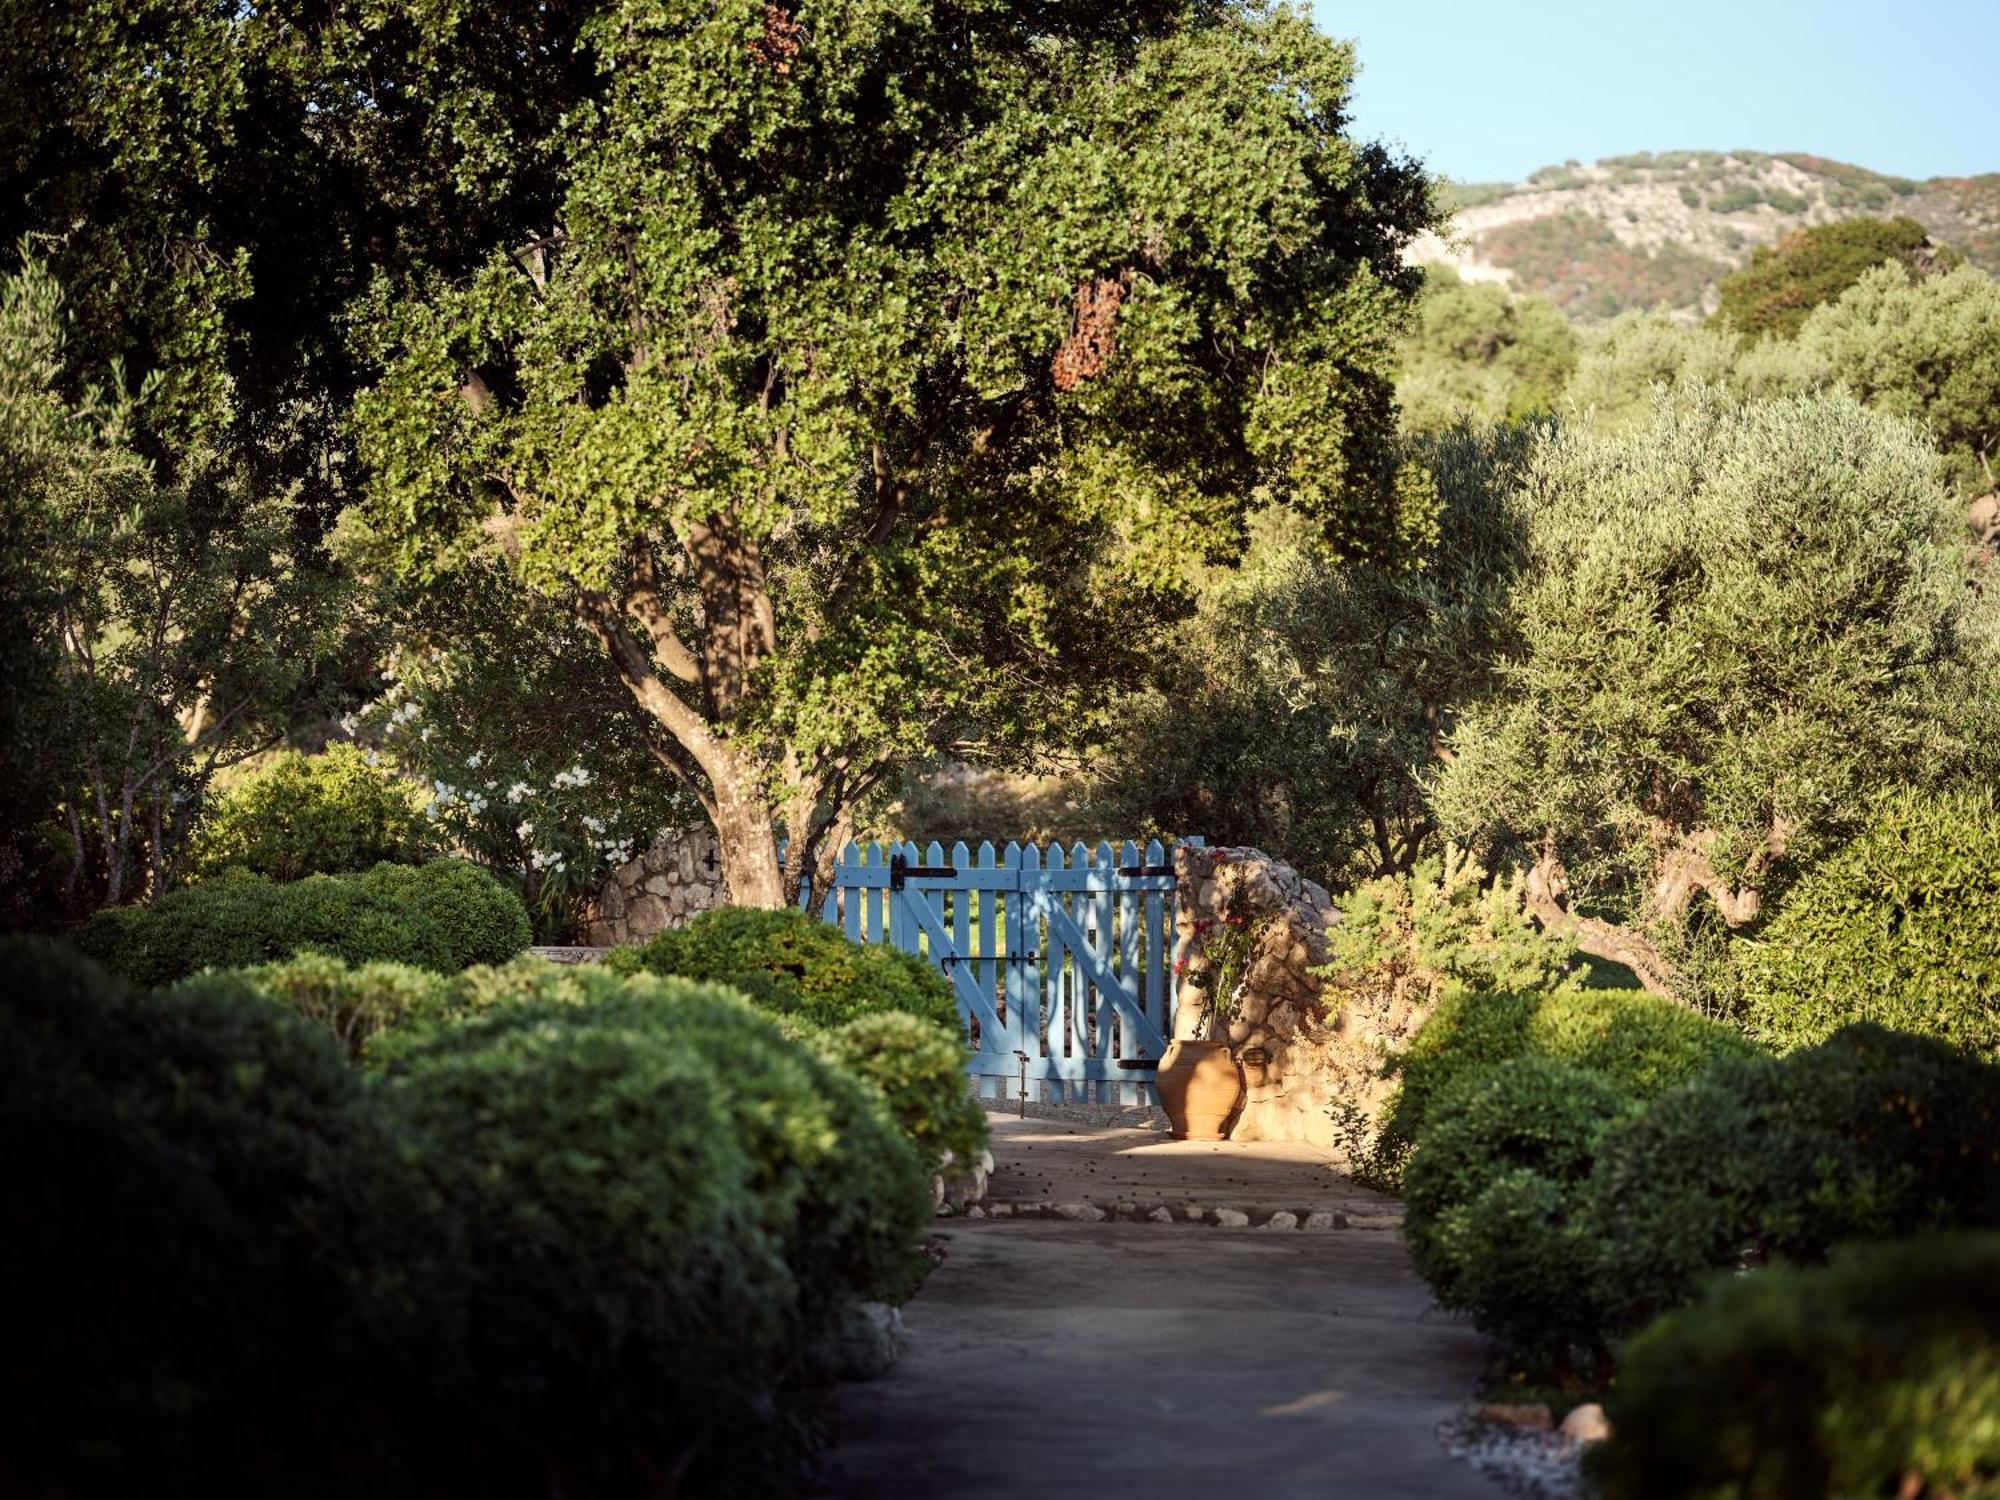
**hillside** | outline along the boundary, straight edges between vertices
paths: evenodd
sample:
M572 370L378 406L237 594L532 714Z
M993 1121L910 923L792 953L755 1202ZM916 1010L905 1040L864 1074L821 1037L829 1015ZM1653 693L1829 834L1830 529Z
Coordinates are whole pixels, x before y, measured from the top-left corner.
M1500 281L1548 296L1574 318L1595 322L1630 308L1662 306L1690 319L1714 309L1716 280L1746 262L1754 249L1800 227L1856 216L1907 214L1925 226L1932 239L1953 247L1987 270L2000 274L2000 174L1913 181L1799 153L1682 151L1638 154L1542 169L1520 184L1452 185L1448 193L1459 211L1450 236L1425 236L1411 252L1418 261L1452 263L1467 279Z

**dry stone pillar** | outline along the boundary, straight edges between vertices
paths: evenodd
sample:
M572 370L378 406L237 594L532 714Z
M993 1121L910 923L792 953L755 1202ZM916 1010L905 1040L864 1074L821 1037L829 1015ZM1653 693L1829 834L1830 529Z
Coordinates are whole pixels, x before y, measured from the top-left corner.
M714 831L706 823L662 832L642 854L612 871L598 895L598 917L586 926L586 941L592 946L613 946L644 941L661 931L682 926L702 912L726 903L726 890Z
M1328 962L1327 928L1339 918L1327 891L1283 862L1253 848L1181 848L1174 854L1178 883L1175 959L1178 975L1175 1037L1230 1040L1245 1073L1246 1101L1229 1135L1233 1140L1301 1140L1323 1145L1338 1144L1334 1107L1354 1107L1375 1118L1393 1085L1379 1076L1384 1059L1408 1041L1431 1007L1362 994L1328 994L1318 971Z

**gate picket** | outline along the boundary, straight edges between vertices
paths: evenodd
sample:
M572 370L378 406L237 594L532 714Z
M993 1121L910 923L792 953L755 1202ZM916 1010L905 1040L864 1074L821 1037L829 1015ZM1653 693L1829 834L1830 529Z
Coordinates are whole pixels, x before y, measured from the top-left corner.
M928 960L949 982L973 1047L967 1067L981 1096L1016 1098L1024 1076L1031 1095L1137 1104L1155 1099L1152 1076L1171 1034L1175 981L1170 950L1174 879L1158 839L1141 850L1130 840L1118 845L1029 846L955 843L947 856L941 844L848 845L836 863L835 887L821 901L821 914L859 942L887 943Z

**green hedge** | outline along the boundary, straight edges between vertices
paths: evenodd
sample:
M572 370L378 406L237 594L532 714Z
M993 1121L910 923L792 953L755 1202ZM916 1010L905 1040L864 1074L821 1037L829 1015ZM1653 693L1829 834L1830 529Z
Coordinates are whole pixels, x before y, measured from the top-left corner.
M1649 1099L1693 1077L1721 1058L1753 1055L1755 1049L1729 1028L1702 1018L1664 998L1627 990L1564 989L1532 991L1480 990L1454 986L1389 1069L1400 1080L1372 1148L1371 1176L1395 1183L1440 1099L1467 1074L1519 1057L1543 1057L1601 1074L1632 1099Z
M283 883L310 875L365 870L381 861L418 862L429 853L427 829L419 810L420 796L413 783L373 764L355 745L330 746L323 754L282 753L210 801L197 828L190 868L200 878L235 866Z
M1687 1300L1707 1275L1749 1259L1821 1260L1840 1242L1951 1227L2000 1227L2000 1069L1935 1040L1859 1024L1810 1049L1773 1061L1731 1063L1666 1098L1604 1139L1589 1193L1589 1212L1604 1243L1594 1294L1610 1327L1624 1332Z
M141 994L56 944L0 941L0 1192L15 1210L0 1241L0 1474L35 1493L90 1495L355 1494L424 1487L420 1445L396 1443L407 1421L441 1433L420 1362L437 1348L450 1282L443 1272L452 1238L433 1223L428 1188L325 1033L219 979L166 1003ZM411 1321L413 1304L437 1313L425 1328Z
M1608 1069L1584 1068L1531 1053L1464 1073L1437 1095L1405 1175L1406 1231L1415 1263L1444 1306L1465 1310L1508 1346L1520 1372L1535 1378L1571 1376L1580 1356L1599 1376L1609 1371L1613 1346L1658 1315L1685 1304L1718 1272L1774 1261L1821 1261L1841 1243L1933 1229L2000 1227L2000 1069L1932 1039L1856 1025L1819 1046L1778 1059L1729 1053L1681 1087L1647 1101L1628 1084L1662 1075L1618 1069L1621 1049L1610 1048ZM1590 1035L1565 1025L1559 1035Z
M615 969L726 983L741 990L762 1008L793 1017L816 1028L830 1028L876 1012L901 1011L956 1031L963 1028L949 987L928 964L885 944L854 943L832 925L801 912L725 907L702 914L684 927L663 932L641 947L614 952L610 961Z
M447 858L416 866L381 863L359 878L365 888L391 898L436 928L446 942L451 969L504 963L530 946L534 937L529 916L518 894L481 868L463 859Z
M469 959L494 962L527 946L529 928L518 897L476 867L454 860L421 867L380 866L363 876L314 876L281 885L252 875L227 876L167 894L150 907L115 908L97 913L73 931L75 947L136 984L159 987L204 970L250 967L315 949L354 964L389 961L449 973Z
M450 1170L439 1178L460 1216L482 1229L467 1246L465 1271L473 1398L529 1455L547 1454L566 1491L616 1492L648 1477L629 1468L633 1452L653 1455L659 1476L684 1470L687 1493L758 1491L782 1480L811 1444L790 1406L772 1400L855 1298L900 1296L914 1283L916 1236L928 1213L927 1172L872 1096L722 988L640 976L590 1004L524 999L455 1025L384 1039L387 1090L399 1116Z
M1438 1097L1432 1119L1410 1160L1405 1178L1405 1233L1414 1263L1445 1307L1471 1312L1476 1323L1537 1367L1563 1370L1578 1346L1602 1352L1597 1317L1581 1292L1590 1286L1595 1246L1576 1206L1602 1136L1637 1106L1629 1094L1598 1073L1532 1054L1466 1073Z
M873 1090L719 987L520 963L451 980L379 967L344 974L318 954L243 973L208 973L146 996L58 945L0 943L0 1191L36 1210L0 1241L0 1322L9 1338L0 1394L0 1473L64 1494L464 1495L792 1493L826 1427L802 1381L857 1299L901 1297L918 1277L929 1169ZM378 1064L372 1084L344 1061L330 1033L270 1003L273 996L346 1024L351 1047L384 1011L399 1018L363 1042Z
M1715 1282L1699 1304L1665 1318L1632 1341L1619 1383L1608 1404L1616 1435L1591 1453L1587 1465L1608 1500L1786 1500L1795 1496L1993 1496L2000 1493L2000 1256L2000 1234L1943 1235L1850 1251L1824 1269L1770 1269Z
M1905 795L1886 800L1857 839L1806 873L1741 961L1747 1015L1751 1029L1782 1047L1810 1045L1851 1021L1865 1020L1944 1039L2000 1062L2000 806L1984 791L1937 798Z

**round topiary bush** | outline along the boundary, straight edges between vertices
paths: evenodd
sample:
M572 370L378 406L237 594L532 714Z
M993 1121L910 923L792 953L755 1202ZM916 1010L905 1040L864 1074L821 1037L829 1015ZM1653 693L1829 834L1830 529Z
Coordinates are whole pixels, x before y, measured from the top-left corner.
M1777 1061L1734 1061L1716 1069L1611 1132L1602 1143L1587 1192L1589 1215L1604 1243L1596 1295L1614 1331L1629 1331L1691 1298L1706 1275L1768 1257L1821 1261L1838 1242L1949 1227L2000 1227L2000 1069L1930 1039L1861 1024Z
M1577 1189L1588 1176L1602 1135L1635 1107L1629 1096L1598 1074L1544 1057L1523 1056L1467 1074L1440 1096L1405 1173L1405 1232L1415 1264L1444 1306L1471 1311L1477 1323L1525 1355L1560 1366L1574 1345L1591 1343L1597 1321L1587 1302L1589 1245L1576 1209Z
M1466 1074L1521 1055L1545 1057L1602 1075L1632 1099L1648 1100L1695 1076L1721 1059L1752 1055L1756 1049L1733 1029L1696 1015L1668 999L1636 991L1562 988L1522 993L1453 988L1391 1067L1401 1080L1374 1144L1375 1174L1393 1181L1435 1109L1436 1101Z
M313 874L364 870L381 861L417 861L430 852L416 785L370 762L358 747L339 743L319 755L283 752L212 800L204 811L191 852L191 869L198 878L237 865L281 883Z
M402 1491L417 1481L403 1463L437 1433L416 1361L435 1346L449 1319L420 1318L447 1284L434 1273L451 1237L428 1212L428 1196L329 1037L224 979L211 977L168 1001L139 994L95 965L49 943L0 941L0 1193L20 1208L0 1239L0 1469L31 1492L88 1495L354 1494Z
M1747 1017L1752 1031L1782 1047L1810 1046L1851 1021L1869 1021L1946 1040L2000 1061L2000 810L1989 791L1930 798L1905 793L1885 800L1855 840L1806 872L1741 962Z
M405 964L377 962L351 966L326 953L308 951L276 963L231 972L231 980L330 1032L351 1060L365 1056L375 1038L393 1030L443 1018L451 1013L455 986L443 974Z
M285 958L305 949L316 949L353 963L398 962L444 971L453 967L451 948L436 925L405 903L348 879L321 875L279 886L259 877L224 878L167 894L151 907L115 909L97 913L74 930L71 940L79 949L139 986L161 986L204 970L249 967Z
M1588 1455L1587 1466L1606 1500L1674 1500L1693 1495L1729 1500L1798 1496L1992 1495L2000 1475L2000 1297L2000 1234L1936 1235L1845 1251L1829 1267L1806 1270L1773 1268L1715 1281L1700 1304L1665 1317L1630 1342L1609 1411L1616 1435Z
M358 879L364 888L392 898L430 924L441 934L448 948L450 969L500 964L524 951L534 939L529 915L518 894L476 864L456 858L434 860L419 866L380 863Z
M385 1036L378 1050L388 1098L429 1159L447 1165L439 1185L473 1229L464 1269L471 1349L462 1399L488 1414L526 1461L545 1458L562 1488L600 1493L663 1485L671 1474L686 1493L728 1494L785 1489L808 1434L777 1394L854 1300L908 1289L917 1233L928 1211L926 1171L876 1099L728 991L685 981L605 976L587 981L595 999L502 1001L456 1025Z
M725 907L703 913L683 928L665 931L640 947L611 955L615 968L725 983L738 987L760 1006L824 1029L837 1026L861 1016L886 1011L901 1011L958 1031L962 1026L949 987L925 962L886 945L855 943L830 924L801 912Z
M940 1164L947 1155L957 1164L975 1163L988 1144L987 1116L968 1090L965 1047L935 1025L898 1011L859 1017L825 1033L820 1039L821 1051L840 1067L880 1091L890 1112L930 1165Z

